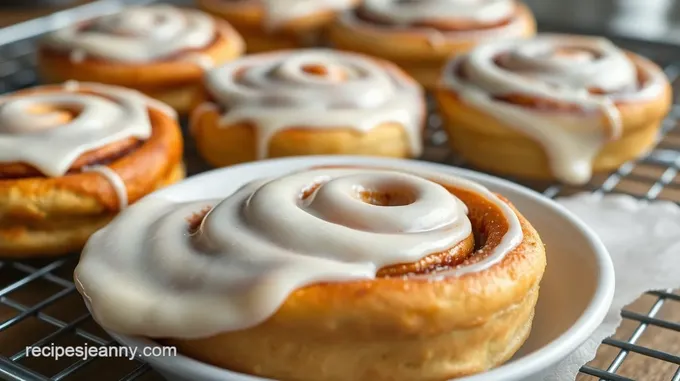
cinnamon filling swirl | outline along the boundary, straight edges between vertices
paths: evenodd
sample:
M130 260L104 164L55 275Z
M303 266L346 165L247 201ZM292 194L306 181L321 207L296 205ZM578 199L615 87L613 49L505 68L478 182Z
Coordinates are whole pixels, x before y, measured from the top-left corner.
M116 142L86 153L80 156L71 166L65 174L81 173L89 167L101 166L105 166L114 162L119 159L131 154L137 150L144 142L137 139L130 138L122 141ZM0 163L0 180L5 179L21 179L43 177L47 177L41 171L30 165L22 163Z

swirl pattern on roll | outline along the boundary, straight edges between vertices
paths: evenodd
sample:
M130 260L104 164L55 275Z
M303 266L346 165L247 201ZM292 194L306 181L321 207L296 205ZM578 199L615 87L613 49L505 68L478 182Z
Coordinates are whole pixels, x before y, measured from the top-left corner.
M510 125L543 145L553 172L563 182L578 184L586 183L592 176L592 161L606 142L620 137L622 132L622 119L616 102L644 99L658 95L663 88L664 74L646 61L634 62L621 50L607 40L599 38L561 35L543 35L531 40L498 42L478 47L467 55L451 61L444 70L443 85L454 90L466 102Z
M473 182L449 176L433 175L437 183L415 174L381 169L351 168L325 168L307 170L247 184L223 200L181 203L158 197L150 197L134 205L89 241L76 272L76 280L100 323L117 332L155 337L201 337L257 325L273 315L293 291L311 284L374 279L381 267L417 261L434 253L443 252L457 245L472 234L467 206L439 183L473 192L497 206L508 223L507 231L496 248L478 256L478 260L433 273L404 275L434 280L486 270L498 263L523 240L523 233L518 217L509 206L488 190Z
M16 96L11 94L0 97L0 162L5 163L21 162L33 166L45 175L54 177L66 174L75 160L87 152L127 138L147 139L152 131L147 108L152 105L174 116L174 112L166 106L135 91L121 88L96 84L70 82L59 91L48 91Z
M72 59L79 60L90 56L114 61L130 63L143 63L172 57L193 50L205 48L214 41L218 29L212 17L199 11L180 9L165 5L143 7L130 7L116 14L100 17L84 25L73 25L49 34L45 41L46 45L53 48L70 52Z
M242 122L252 122L257 128L258 145L257 149L260 159L266 157L270 139L278 132L284 129L297 127L317 129L351 128L364 132L384 123L398 123L403 127L409 138L413 155L419 155L422 149L421 134L424 117L424 95L418 84L394 66L365 56L322 49L305 50L255 55L236 60L209 72L206 77L207 88L215 100L226 110L221 123L227 125Z

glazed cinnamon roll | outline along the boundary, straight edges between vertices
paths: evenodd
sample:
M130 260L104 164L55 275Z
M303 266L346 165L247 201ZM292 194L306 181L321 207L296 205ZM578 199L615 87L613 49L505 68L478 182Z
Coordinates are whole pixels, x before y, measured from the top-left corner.
M239 34L228 24L202 12L175 8L165 5L145 7L131 7L117 14L104 16L88 22L67 27L50 34L43 40L39 52L39 70L44 80L51 82L62 82L66 80L90 81L134 88L166 103L183 113L188 111L205 69L221 64L241 55L245 46Z
M118 212L148 193L183 177L181 134L173 109L132 90L96 84L70 82L63 86L46 86L22 91L0 97L0 257L22 257L63 254L79 250L91 234L104 225Z
M425 112L424 96L418 84L392 64L360 55L319 49L253 55L231 62L206 74L206 93L191 116L191 129L200 153L211 165L222 166L271 157L323 154L350 154L401 157L419 156L421 149L421 138Z
M354 8L362 0L203 0L197 0L198 6L202 9L226 20L233 25L245 39L248 51L253 53L314 46L322 41L326 27L333 22L338 13Z
M535 32L535 21L529 9L517 0L480 0L476 1L460 0L365 0L357 10L344 14L330 29L329 38L337 48L365 53L386 59L399 65L426 87L433 88L437 82L442 67L450 56L466 52L478 44L498 40L511 40L533 36Z
M407 173L396 170L358 167L321 167L248 183L224 199L183 203L160 197L148 197L129 209L89 241L75 273L76 284L89 305L97 322L113 332L150 337L175 346L187 356L235 371L278 380L323 381L442 380L484 371L507 361L528 336L546 260L544 248L534 228L508 201L473 182L441 173Z
M477 48L468 55L454 59L445 68L437 97L443 114L448 121L447 127L452 147L473 164L490 171L536 178L557 179L565 183L582 184L588 182L593 172L611 170L643 153L653 146L662 120L668 112L671 102L671 91L666 76L655 64L640 56L621 50L605 39L580 36L544 35L532 40L494 43Z

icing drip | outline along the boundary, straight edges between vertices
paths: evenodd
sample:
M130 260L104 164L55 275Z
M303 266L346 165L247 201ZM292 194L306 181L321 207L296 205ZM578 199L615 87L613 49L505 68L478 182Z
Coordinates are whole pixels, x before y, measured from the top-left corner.
M144 7L131 7L117 14L100 17L84 27L80 25L74 25L49 34L45 41L48 46L70 52L72 61L81 61L89 56L130 63L142 63L167 58L187 50L204 48L214 41L217 28L212 17L197 11L179 9L164 5ZM198 61L205 63L205 58L199 58ZM195 58L197 53L191 53Z
M183 60L193 63L203 69L206 70L213 68L215 66L215 62L212 57L208 55L197 53L192 53L185 56Z
M81 84L71 81L66 83L61 91L49 91L16 96L11 94L0 97L0 163L22 162L31 165L47 176L55 177L64 175L82 154L114 142L129 138L147 139L151 134L151 126L147 110L148 106L156 107L174 117L174 113L168 106L153 100L133 90L97 84L85 83ZM93 93L77 93L80 88ZM71 114L65 120L65 113Z
M310 49L291 52L254 55L233 61L206 74L207 89L226 111L220 123L225 126L241 122L251 122L256 125L257 131L259 158L266 158L269 141L277 132L287 128L296 127L328 129L349 127L364 132L384 123L398 123L403 126L409 137L412 153L417 156L421 153L421 132L424 115L423 92L417 84L393 67L382 65L367 57L353 54L320 49Z
M128 205L128 200L127 189L123 179L113 170L106 166L102 166L98 165L98 166L87 167L82 170L88 172L95 172L103 176L111 185L113 187L116 194L117 195L119 210L125 209Z
M199 132L199 124L197 123L199 116L207 112L219 112L219 107L213 103L209 102L199 104L199 105L192 110L191 116L189 119L189 126L188 131L192 136L196 136Z
M80 88L80 83L76 81L72 80L71 80L64 82L62 86L63 90L67 92L77 92Z
M637 67L624 52L605 39L588 37L545 35L532 40L497 42L480 46L466 56L452 60L444 70L443 84L452 89L466 102L493 116L542 144L549 158L552 171L563 182L577 184L586 183L591 177L593 160L607 141L619 138L622 132L621 114L614 102L626 96L621 94L658 94L663 82L663 74L649 65L643 66L651 80L639 87ZM547 111L500 101L496 98L519 96L554 102L559 105L576 106L581 112L553 110Z
M362 3L361 12L370 17L387 22L390 25L376 24L362 20L355 13L349 12L341 16L341 21L346 24L368 28L387 33L405 31L424 34L433 47L439 46L451 40L482 38L487 39L494 37L505 39L521 36L527 26L525 20L517 15L517 1L513 0L367 0ZM436 27L437 24L448 24L458 22L473 22L470 30L441 30ZM490 29L488 25L500 24L496 27ZM479 24L480 28L474 28L474 23Z
M76 272L76 280L89 299L94 315L102 325L116 332L154 337L199 337L248 328L270 318L294 290L319 282L338 282L373 279L381 267L417 261L431 254L444 251L458 244L472 233L465 205L441 185L414 174L378 169L341 168L308 170L247 184L223 200L183 203L157 197L146 198L127 209L107 227L94 235L87 244ZM520 243L523 237L520 222L510 207L480 185L455 177L431 175L444 184L475 192L497 206L508 222L508 230L498 246L477 262L428 275L413 275L430 279L439 279L487 269L497 263ZM400 202L384 206L366 200L361 191L393 193ZM200 216L212 207L199 225L191 216Z

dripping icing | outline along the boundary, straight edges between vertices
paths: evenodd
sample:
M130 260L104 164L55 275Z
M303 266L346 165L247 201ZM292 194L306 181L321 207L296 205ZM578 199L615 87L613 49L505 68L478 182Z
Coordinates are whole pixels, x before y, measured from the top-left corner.
M219 107L215 104L211 102L205 102L200 104L193 110L192 110L190 119L189 124L189 131L192 136L196 137L199 132L199 124L198 122L201 115L208 112L219 112Z
M96 165L94 166L89 166L83 169L83 172L92 172L100 174L103 177L111 184L117 197L119 210L125 209L128 205L129 199L128 201L127 189L124 180L112 169L106 166L102 165Z

